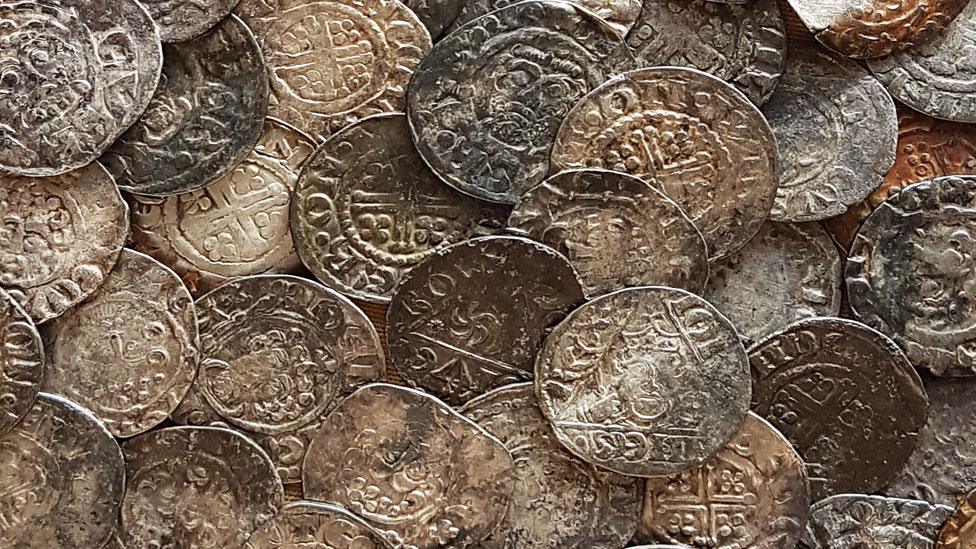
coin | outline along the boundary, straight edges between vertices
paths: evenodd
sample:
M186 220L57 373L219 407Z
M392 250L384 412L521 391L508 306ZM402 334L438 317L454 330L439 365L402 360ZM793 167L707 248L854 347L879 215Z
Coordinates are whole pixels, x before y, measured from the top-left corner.
M85 299L100 286L116 261L126 240L128 220L128 210L110 174L97 162L63 175L40 178L0 174L0 215L4 221L0 226L0 285L17 300L37 323L49 321Z
M829 549L845 547L864 547L922 549L929 549L933 547L941 526L952 511L951 507L918 501L859 494L845 494L831 497L816 503L810 508L810 515L802 541L809 549Z
M707 302L687 291L662 287L644 287L617 291L592 300L570 314L547 337L535 365L535 383L542 411L552 425L556 437L570 452L599 467L634 476L661 476L686 471L702 464L737 434L748 411L751 392L748 359L733 325Z
M967 549L976 546L976 489L959 500L954 511L946 521L937 540L936 549Z
M472 239L441 250L406 274L397 289L387 313L387 337L391 362L397 372L407 383L424 389L453 405L459 405L493 388L531 379L534 360L545 336L545 331L584 300L583 291L574 269L565 257L548 247L520 237L499 236Z
M359 389L341 403L326 419L310 445L303 472L305 497L340 505L350 510L384 533L395 545L414 548L463 547L477 542L490 534L504 517L515 485L514 465L511 456L499 441L437 399L415 390L388 384L372 384Z
M3 398L0 402L0 434L10 430L28 414L35 402L44 377L46 368L40 335L29 316L7 292L0 289L0 339L4 344L0 351L0 394Z
M98 157L127 128L138 119L149 103L160 77L162 50L156 26L141 3L131 0L1 0L0 5L0 122L0 170L30 176L54 176L86 166Z
M107 542L115 526L123 496L124 482L124 463L118 444L100 422L87 410L59 396L40 393L34 406L18 425L0 437L0 509L3 519L0 523L0 546L16 549L89 548L100 547Z
M163 547L175 549L209 547L241 547L255 527L272 518L282 506L283 494L282 486L267 455L254 443L244 436L226 429L203 427L172 427L145 433L126 442L123 447L128 485L122 507L120 537L126 548Z
M166 45L162 80L145 114L107 151L102 160L121 188L135 194L162 196L185 193L203 188L231 172L252 150L261 135L268 99L268 78L260 50L250 30L237 17L228 17L216 28L191 41Z
M238 0L208 0L204 2L197 0L141 0L158 25L160 36L164 42L183 42L198 37L214 27L231 12Z
M408 88L408 116L418 150L437 175L456 189L488 201L512 204L525 191L544 180L549 169L549 155L560 121L580 98L614 74L633 67L633 58L615 29L585 9L566 2L541 0L514 4L478 18L439 42L421 63Z
M130 196L132 211L132 245L171 267L180 275L194 295L205 293L230 278L269 272L291 272L300 268L301 263L294 246L289 225L289 201L304 162L314 148L314 142L307 136L280 121L267 119L257 147L232 171L204 189L166 198Z
M300 501L285 505L275 517L262 524L250 536L243 549L294 549L318 547L333 549L386 549L390 547L381 534L360 518L340 507L309 501Z
M405 272L446 246L476 235L500 231L508 212L504 208L490 206L458 192L441 182L424 163L413 144L405 114L395 113L368 117L336 133L317 149L300 177L291 207L291 224L300 256L315 276L327 285L356 298L379 303L388 302Z
M817 223L792 224L767 221L762 225L757 235L743 248L734 254L712 264L710 281L702 295L720 311L729 318L743 337L754 340L780 329L793 321L816 316L835 316L840 312L842 296L842 259L826 231Z
M760 112L731 87L709 75L696 70L671 67L659 67L632 71L613 78L584 97L565 117L552 150L552 165L559 169L592 167L625 172L642 178L662 191L685 211L703 233L713 260L726 256L745 245L757 232L771 209L778 185L776 144L771 130Z
M586 292L591 296L630 286L663 285L701 293L708 278L708 255L704 239L695 225L675 203L639 178L622 173L600 170L570 170L558 174L526 192L518 201L508 221L509 231L541 241L564 254L578 271Z
M520 383L496 389L465 404L459 411L499 439L514 457L516 482L508 512L494 533L478 545L483 549L517 549L527 547L542 549L557 549L565 547L585 547L589 549L607 549L621 547L636 531L641 502L640 485L637 479L597 469L566 451L556 439L548 422L542 414L532 383Z
M427 29L432 39L436 40L448 29L457 18L461 11L464 0L404 0L404 4L412 10Z
M605 21L621 36L625 36L634 25L641 10L642 4L641 0L575 0L571 3L576 4L595 14ZM450 32L467 23L479 17L512 4L512 0L468 0L462 4L459 15L450 28Z
M414 70L431 46L430 35L414 13L398 0L243 0L234 10L255 31L271 74L271 102L269 113L322 140L343 127L371 114L404 110L406 86Z
M191 295L174 272L146 255L125 249L100 288L86 300L47 326L44 335L48 374L44 382L44 390L64 395L91 410L114 436L130 437L150 429L165 420L187 392L196 375L199 350L197 322Z

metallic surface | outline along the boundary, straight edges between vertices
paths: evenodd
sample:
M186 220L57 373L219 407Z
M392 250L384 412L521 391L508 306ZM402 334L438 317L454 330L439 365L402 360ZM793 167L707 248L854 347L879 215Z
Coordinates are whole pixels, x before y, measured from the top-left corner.
M643 5L640 0L575 0L571 2L588 10L603 19L621 36L625 36L634 25ZM459 15L448 32L452 32L462 25L491 12L508 6L516 2L509 0L468 0L462 4Z
M945 523L935 545L936 549L970 549L976 546L976 491L971 491L958 501L955 510Z
M198 37L217 25L223 19L228 15L236 4L238 0L140 0L157 24L161 38L165 42L182 42Z
M46 363L41 338L32 320L11 295L0 289L0 341L4 342L0 350L0 417L0 434L7 432L28 414L36 400L46 373Z
M448 28L454 24L464 5L466 0L404 0L404 4L412 10L427 29L432 39L436 40L449 31Z
M242 549L387 549L391 547L380 532L370 526L360 518L341 507L309 501L300 501L286 504L277 515L259 526L250 536Z
M845 494L831 497L813 504L802 542L809 549L877 548L926 549L933 548L942 524L952 512L951 507L920 501L859 494Z

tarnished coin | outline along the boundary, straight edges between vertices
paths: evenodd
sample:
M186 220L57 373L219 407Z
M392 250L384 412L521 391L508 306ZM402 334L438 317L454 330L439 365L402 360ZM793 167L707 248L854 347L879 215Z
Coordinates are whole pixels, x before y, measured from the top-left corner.
M96 161L85 167L63 175L41 178L0 174L0 214L4 222L0 225L0 285L17 300L37 323L43 323L61 314L86 298L100 286L116 261L125 242L128 231L128 210L110 174Z
M704 237L677 204L639 178L622 173L603 170L569 170L556 175L528 191L519 199L508 221L509 231L541 241L565 255L577 270L587 293L597 295L630 286L659 285L680 288L701 294L709 275L708 256Z
M50 176L65 173L92 163L123 132L138 119L149 103L159 81L162 62L162 49L156 26L141 3L131 0L0 0L0 161L0 170L32 176Z
M412 141L405 114L395 113L369 117L336 133L317 149L302 172L291 204L291 223L298 251L306 266L324 283L348 295L371 302L388 302L404 273L442 248L470 237L500 231L508 212L500 207L493 207L456 191L439 180L420 158Z
M132 193L156 196L173 195L201 189L232 171L251 151L259 139L268 105L268 77L260 50L251 32L241 20L233 16L227 18L211 31L191 41L166 46L162 81L145 113L101 158L120 187Z
M115 437L128 437L144 432L165 420L181 401L196 376L199 351L197 321L191 296L178 277L168 268L144 254L124 249L116 265L96 293L47 326L44 334L48 371L43 390L64 395L91 410Z
M0 289L0 340L4 343L0 350L0 434L9 430L25 416L33 406L45 375L46 368L41 338L32 320L11 295Z
M404 4L412 10L427 29L432 39L437 40L458 18L465 0L404 0Z
M955 510L945 523L937 540L936 549L970 549L976 546L976 490L970 492L958 502Z
M290 272L300 268L301 263L294 247L289 224L289 202L303 163L315 147L311 139L295 129L277 120L268 119L256 148L234 170L206 188L177 196L162 198L131 196L132 214L132 245L174 269L196 296L211 290L229 278L271 272Z
M678 473L699 466L737 434L748 411L751 388L747 355L732 324L706 301L685 291L666 287L643 287L618 291L590 301L569 315L548 336L535 364L535 381L542 411L551 423L556 437L569 451L600 467L635 476L658 476Z
M0 546L12 549L95 548L103 546L112 534L122 502L125 480L125 467L119 446L102 424L86 409L59 396L41 393L32 409L17 426L0 437L0 526Z
M285 505L275 517L262 524L250 536L243 549L296 549L315 548L344 549L387 549L391 547L380 532L370 526L362 519L342 508L337 506L308 501L300 501Z
M414 13L398 0L242 0L234 10L255 31L271 74L271 102L269 113L322 140L343 127L371 114L404 110L406 87L414 70L431 46L430 35Z
M595 14L604 20L621 36L625 36L634 25L641 10L642 4L641 0L573 0L573 3L579 5ZM462 25L498 9L508 6L515 2L511 0L466 0L462 5L459 15L449 30L452 32Z
M760 112L739 93L718 79L696 70L671 67L659 67L633 71L613 78L584 97L565 117L552 150L552 165L558 169L591 167L620 171L643 178L677 203L696 224L703 234L713 259L726 256L745 245L756 233L769 214L778 186L776 145L771 129Z
M460 412L500 439L513 456L515 463L516 486L507 514L494 533L477 546L483 549L519 549L529 547L540 549L560 549L566 547L576 547L592 549L615 549L621 547L636 531L641 503L640 484L637 479L597 469L567 452L556 439L548 422L540 411L532 383L522 383L496 389L465 404Z
M398 287L387 313L387 334L391 363L406 382L424 389L454 405L459 405L493 388L532 378L533 363L545 336L545 331L585 299L577 274L565 257L548 247L520 237L485 237L466 241L441 250L406 274Z
M913 549L932 549L942 524L952 512L952 507L931 504L927 502L860 494L842 494L813 503L802 541L810 549L884 548Z
M158 25L161 38L165 42L183 42L197 37L214 27L229 14L237 3L237 0L141 0Z
M437 399L415 390L388 384L372 384L357 390L327 417L312 442L304 464L303 483L306 497L340 505L362 517L401 548L465 547L488 536L504 517L515 486L515 473L512 457L499 441Z
M743 248L734 254L712 264L711 275L703 296L720 311L729 318L742 336L754 340L780 329L793 321L816 316L835 316L840 312L842 296L842 258L826 231L817 223L795 224L768 222L762 225L757 235Z
M282 506L283 494L282 486L268 457L256 444L241 434L225 429L206 427L172 427L145 433L123 444L126 470L127 488L122 508L120 538L126 548L166 547L171 549L224 548L241 547L254 528L273 517Z
M592 13L573 4L551 0L520 2L473 20L438 43L421 63L410 83L408 97L410 123L420 155L442 179L459 190L485 200L513 204L524 191L543 181L549 169L549 155L561 120L579 99L610 77L634 66L633 58L617 32Z
M976 376L976 303L972 298L976 280L972 274L976 261L973 257L976 240L976 177L942 177L907 187L874 210L860 228L848 257L845 274L850 305L855 317L891 337L904 349L912 363L937 375L952 376Z

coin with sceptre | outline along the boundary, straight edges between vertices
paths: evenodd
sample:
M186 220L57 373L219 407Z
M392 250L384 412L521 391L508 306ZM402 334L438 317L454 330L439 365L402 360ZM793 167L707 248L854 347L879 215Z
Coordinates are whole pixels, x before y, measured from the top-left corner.
M29 316L10 294L0 289L0 339L5 343L0 350L0 393L3 397L0 403L0 434L10 430L24 418L32 408L38 396L46 371L46 366L41 338L35 325Z
M297 501L285 505L277 515L259 526L248 538L242 549L299 549L311 547L320 547L332 549L388 549L392 547L382 534L359 517L341 507L312 501Z
M238 0L141 0L157 24L162 41L169 43L187 41L198 37L219 24L232 11Z
M811 549L838 549L846 547L866 547L920 549L933 549L941 527L952 512L952 507L921 501L861 494L841 494L813 503L801 546Z
M634 25L641 10L642 2L638 0L573 0L573 2L590 11L604 20L619 34L624 37ZM510 0L467 0L461 4L460 12L447 32L452 32L467 23L491 12L508 6L514 3Z

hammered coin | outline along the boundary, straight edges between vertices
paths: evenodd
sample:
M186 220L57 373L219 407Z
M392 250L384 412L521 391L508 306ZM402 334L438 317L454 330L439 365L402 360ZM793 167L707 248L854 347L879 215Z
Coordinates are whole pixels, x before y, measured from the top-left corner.
M11 295L0 289L0 341L4 342L0 352L0 395L4 396L0 404L0 434L10 430L28 414L34 404L46 372L46 367L41 338L32 320Z
M617 291L586 303L561 322L546 339L535 365L535 381L542 411L552 425L556 437L570 452L597 466L632 476L658 476L675 474L699 466L737 434L748 411L751 391L748 359L733 325L706 301L683 290L661 287L643 287Z
M602 20L574 4L551 0L520 2L471 21L438 43L421 63L408 89L408 116L418 150L437 175L456 189L488 201L513 204L523 192L543 181L548 171L550 151L561 120L579 99L613 75L634 67L634 60L620 36Z
M130 437L150 429L165 420L181 401L196 376L199 347L197 321L191 295L175 273L146 255L125 249L100 288L85 301L48 325L43 333L49 373L44 382L44 390L64 395L91 410L115 437Z
M598 16L605 21L621 36L625 36L634 25L641 11L642 5L641 0L573 0L573 2ZM509 0L466 0L462 5L459 15L451 26L450 32L471 21L496 10L514 3Z
M406 117L400 112L369 117L336 133L317 149L302 172L291 205L291 223L298 250L306 266L325 284L353 297L371 302L386 303L407 271L443 248L470 237L500 232L508 213L506 209L491 206L456 191L439 180L420 158L412 141Z
M292 272L300 269L301 262L295 249L289 225L289 203L304 162L314 149L314 142L306 135L280 121L267 119L257 147L232 171L204 189L177 196L162 198L130 196L132 211L131 241L134 248L150 255L172 268L181 276L193 294L198 295L213 289L230 278L272 272Z
M464 547L479 541L491 533L504 517L515 486L513 458L499 441L437 399L415 390L388 384L372 384L359 389L341 403L327 418L311 443L304 465L303 482L306 497L340 505L350 510L384 533L395 545L420 549L440 547Z
M926 549L934 547L941 526L953 511L952 507L919 501L860 494L844 494L831 497L817 502L811 506L809 517L802 540L803 544L810 549L839 549L851 547Z
M0 506L3 516L0 526L0 546L13 549L93 548L102 547L112 534L122 502L125 479L123 458L118 443L98 420L84 408L60 396L40 393L34 406L18 425L0 437Z
M569 170L558 174L526 192L518 201L508 221L509 231L543 242L565 255L577 270L588 295L598 295L631 286L658 285L674 287L701 294L709 275L708 256L703 236L678 205L639 178L622 173L603 170Z
M761 113L736 90L710 75L696 70L672 67L659 67L632 71L611 79L584 97L564 118L552 150L552 163L555 169L592 167L614 170L640 177L663 192L683 209L703 233L712 259L727 256L745 245L756 233L769 215L778 185L776 144L771 130Z
M298 549L311 548L346 549L389 549L390 546L379 531L370 526L362 519L340 507L311 501L299 501L285 505L276 516L259 526L249 537L242 549Z
M945 523L937 540L936 549L971 549L976 547L976 489L965 495L957 504L955 510Z
M404 4L412 10L427 29L432 40L437 40L458 18L465 0L404 0Z
M232 11L238 0L141 0L157 24L161 38L165 42L181 42L196 38L213 28Z
M387 337L392 365L407 383L424 389L453 405L459 405L494 388L532 378L533 362L548 329L585 299L577 274L566 258L551 248L520 237L499 236L471 239L442 250L403 276L387 312Z

